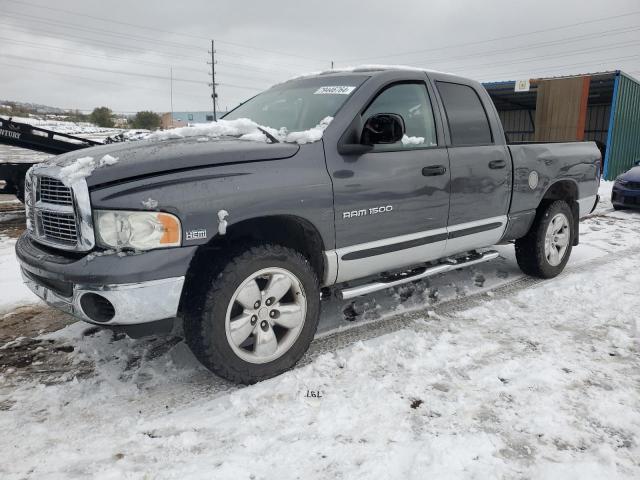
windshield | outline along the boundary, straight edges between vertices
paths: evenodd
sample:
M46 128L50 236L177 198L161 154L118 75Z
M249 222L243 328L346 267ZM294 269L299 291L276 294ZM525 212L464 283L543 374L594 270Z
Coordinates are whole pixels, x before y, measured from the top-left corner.
M247 118L261 125L270 127L278 130L284 127L289 132L311 130L327 117L333 117L338 110L355 90L368 77L358 76L340 76L338 77L303 79L274 87L252 98L224 116L224 120L234 120L242 118Z

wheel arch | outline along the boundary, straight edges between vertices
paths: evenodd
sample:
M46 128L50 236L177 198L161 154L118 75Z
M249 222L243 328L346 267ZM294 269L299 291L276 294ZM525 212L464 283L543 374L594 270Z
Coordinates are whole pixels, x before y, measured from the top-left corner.
M325 243L317 227L310 221L297 215L283 214L246 218L228 226L224 235L217 234L208 242L200 246L192 258L187 273L180 305L181 313L187 307L200 304L197 300L206 290L207 284L203 279L208 275L215 274L217 260L222 255L228 258L227 252L237 251L243 245L262 243L272 243L284 246L297 251L307 258L321 280L324 275L325 267L323 253L325 249Z
M579 207L578 200L579 190L577 182L574 179L557 179L549 185L542 196L537 209L543 208L550 203L557 200L563 200L567 202L573 214L573 226L572 231L573 241L573 245L577 246L579 242Z

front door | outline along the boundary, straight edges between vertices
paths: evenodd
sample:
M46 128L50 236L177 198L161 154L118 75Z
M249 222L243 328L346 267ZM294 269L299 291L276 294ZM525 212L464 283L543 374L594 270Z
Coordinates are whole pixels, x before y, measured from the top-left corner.
M364 120L378 113L393 113L403 116L407 133L399 143L374 146L371 152L359 156L345 155L328 156L327 161L334 188L336 239L336 251L338 266L337 282L341 282L442 257L446 244L446 228L449 205L449 162L446 148L438 145L432 105L424 82L394 84L384 88L363 113Z

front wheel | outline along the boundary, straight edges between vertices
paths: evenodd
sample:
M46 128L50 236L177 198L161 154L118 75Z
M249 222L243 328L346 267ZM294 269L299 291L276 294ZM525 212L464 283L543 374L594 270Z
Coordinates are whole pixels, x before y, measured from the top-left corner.
M213 372L236 383L249 384L275 376L293 367L306 351L314 336L319 318L319 286L316 274L306 258L296 251L277 245L263 245L246 249L227 260L213 280L205 298L202 310L196 314L188 314L185 319L185 334L187 342L198 359Z
M573 243L573 228L574 216L568 204L564 201L556 201L540 209L537 214L532 226L526 236L520 239L516 240L515 247L516 258L519 266L524 273L541 278L553 278L562 272L570 256Z

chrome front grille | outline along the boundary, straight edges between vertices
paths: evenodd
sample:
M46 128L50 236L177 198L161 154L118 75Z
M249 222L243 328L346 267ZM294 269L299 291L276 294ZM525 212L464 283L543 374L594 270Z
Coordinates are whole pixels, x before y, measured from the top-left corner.
M27 228L31 237L36 241L45 245L65 250L82 251L87 251L94 247L94 237L90 203L88 189L86 183L83 179L74 183L70 186L65 185L60 179L56 178L59 174L59 167L51 166L37 166L28 171L25 186L25 203L27 218Z
M73 203L71 189L67 187L60 180L53 178L44 176L39 178L38 185L38 199L43 202L59 205L72 205Z
M41 235L48 240L54 242L59 242L68 245L76 245L78 241L75 213L66 213L43 210L37 213L37 221Z

